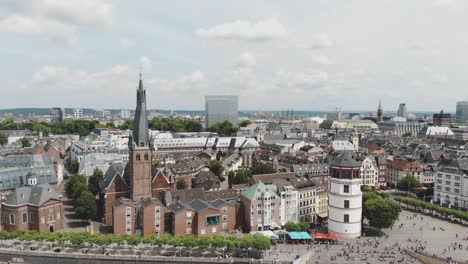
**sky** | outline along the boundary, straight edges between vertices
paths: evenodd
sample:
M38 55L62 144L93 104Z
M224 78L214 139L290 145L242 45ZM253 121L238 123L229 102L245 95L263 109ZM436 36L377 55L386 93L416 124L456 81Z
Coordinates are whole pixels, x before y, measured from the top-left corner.
M82 107L99 109L120 108L134 108L139 75L141 70L147 93L147 106L153 109L204 109L204 95L239 95L239 110L332 110L339 108L346 110L376 110L380 98L384 111L396 111L399 103L405 102L409 111L455 111L455 101L468 99L468 0L356 0L238 1L201 0L193 1L173 0L169 1L45 0L1 0L0 8L0 108L39 107Z

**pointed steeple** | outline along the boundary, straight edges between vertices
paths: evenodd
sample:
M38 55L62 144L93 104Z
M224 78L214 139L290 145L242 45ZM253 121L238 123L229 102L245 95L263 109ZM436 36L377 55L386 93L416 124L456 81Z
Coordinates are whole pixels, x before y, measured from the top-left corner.
M382 110L381 103L381 99L379 99L379 103L378 110Z
M139 86L137 90L137 103L136 107L134 120L133 125L132 146L133 148L138 147L149 147L149 137L148 124L146 104L146 91L143 86L142 76L140 71Z

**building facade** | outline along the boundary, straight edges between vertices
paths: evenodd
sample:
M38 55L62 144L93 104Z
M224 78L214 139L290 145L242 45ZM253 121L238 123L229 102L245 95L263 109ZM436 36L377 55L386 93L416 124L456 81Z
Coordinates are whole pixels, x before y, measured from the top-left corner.
M205 96L205 103L206 123L206 127L209 127L216 123L220 122L229 121L233 126L237 126L238 120L238 96Z
M63 122L64 119L63 116L64 113L62 108L56 107L55 108L51 108L49 112L50 114L50 122L52 123Z
M330 164L330 175L328 192L329 200L328 232L336 234L340 237L345 238L355 238L361 236L362 206L361 179L360 174L361 164L353 159L349 154L345 153L337 156Z
M439 114L433 114L433 124L434 126L449 127L452 125L452 121L451 114L446 114L442 109Z
M34 230L40 233L53 232L64 229L63 205L57 192L49 185L46 183L33 186L19 187L14 189L6 198L2 203L1 209L2 223L2 229L6 231L11 232L18 230Z
M277 194L277 186L273 184L265 184L260 182L251 186L241 193L240 200L244 209L244 230L249 232L252 231L259 231L272 229L280 227L281 220L280 217L280 207L281 199Z
M468 121L468 101L460 101L456 103L456 122L459 123L467 123Z
M434 203L447 207L467 211L468 209L468 159L448 159L446 160L442 160L437 168L434 185Z
M376 187L378 184L378 179L379 171L378 169L369 157L366 157L362 162L360 170L360 174L362 182L362 185L366 185L372 187Z

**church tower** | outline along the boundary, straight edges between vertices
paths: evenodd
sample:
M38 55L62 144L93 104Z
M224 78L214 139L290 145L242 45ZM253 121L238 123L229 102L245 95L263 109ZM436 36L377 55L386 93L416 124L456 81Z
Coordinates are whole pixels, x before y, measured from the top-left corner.
M140 72L139 86L137 90L137 102L134 120L133 123L133 132L129 140L129 176L130 198L134 201L138 201L144 198L152 196L151 189L152 155L152 145L150 141L146 105L146 91L143 87L142 77Z
M383 111L381 105L381 100L379 100L379 104L377 112L377 122L382 122L383 120Z

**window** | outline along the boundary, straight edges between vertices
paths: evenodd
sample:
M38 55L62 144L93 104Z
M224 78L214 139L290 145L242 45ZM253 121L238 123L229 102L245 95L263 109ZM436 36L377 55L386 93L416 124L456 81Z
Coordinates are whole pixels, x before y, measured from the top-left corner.
M208 216L206 219L206 225L209 226L219 225L220 221L220 219L219 215L215 216Z
M191 218L192 216L192 212L187 212L186 214L187 218Z
M23 213L22 215L22 219L23 223L27 223L28 222L28 218L27 213Z
M192 221L191 220L187 220L186 222L187 226L191 226L192 225Z
M227 223L223 223L222 226L223 230L227 230Z
M48 222L50 222L54 221L53 214L51 213L49 213L48 218Z
M450 192L450 187L445 187L445 191Z
M447 185L451 185L451 182L449 181L445 181L446 186Z
M192 234L192 229L191 228L187 228L186 231L187 236L188 235Z
M349 185L344 185L344 193L349 193Z
M29 214L29 219L30 223L34 223L34 215L31 211Z
M349 214L344 214L344 221L345 223L349 223Z
M222 212L225 213L227 212L227 207L222 207Z
M460 181L461 177L460 176L456 176L454 178L456 181Z
M442 184L442 180L440 178L439 180L438 178L437 183Z
M460 182L455 182L454 185L456 187L460 187Z
M454 191L454 193L459 193L460 191L460 190L455 188Z
M216 233L217 232L217 228L215 227L212 228L212 233Z
M145 153L144 155L144 159L146 162L149 158L149 157L148 153Z
M344 200L344 208L349 208L350 202L349 200Z
M206 234L206 230L205 229L201 229L201 235L205 235Z
M15 223L14 215L13 214L9 214L9 223L12 225L16 224Z
M222 221L227 221L227 215L223 215L222 217Z
M141 159L140 154L136 154L136 160L139 161Z

